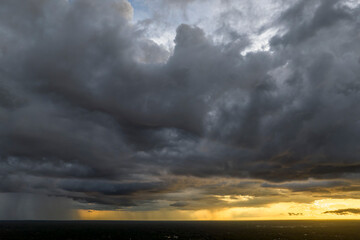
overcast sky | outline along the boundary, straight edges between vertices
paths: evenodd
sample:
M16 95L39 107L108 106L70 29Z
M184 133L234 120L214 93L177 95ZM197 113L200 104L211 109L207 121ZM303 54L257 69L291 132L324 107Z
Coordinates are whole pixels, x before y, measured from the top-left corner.
M360 218L360 0L150 0L0 0L0 219L179 219L253 219L314 218Z

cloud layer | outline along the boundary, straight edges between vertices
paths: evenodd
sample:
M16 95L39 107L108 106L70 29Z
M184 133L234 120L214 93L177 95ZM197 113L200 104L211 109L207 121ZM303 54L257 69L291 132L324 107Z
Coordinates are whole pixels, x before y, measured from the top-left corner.
M339 210L329 211L324 212L324 214L331 214L344 215L348 215L355 214L353 215L360 214L360 209L337 209Z
M39 0L7 0L0 3L0 179L0 191L7 192L41 194L70 198L77 202L79 208L104 209L118 209L151 210L165 208L198 209L226 206L260 206L275 202L305 202L314 200L317 196L302 198L290 193L298 192L352 198L360 198L359 152L360 130L360 63L359 6L349 1L326 0L292 1L277 10L276 15L256 25L257 30L250 32L233 25L235 19L251 10L224 7L217 20L218 28L209 33L197 25L181 24L177 27L173 51L150 39L144 27L145 22L132 23L133 8L127 0L75 0L71 1ZM268 43L268 49L252 51L255 33L260 35L267 31L274 32ZM200 1L188 1L179 8L185 9L192 4L205 4ZM279 6L279 1L264 1L265 4ZM177 1L171 1L169 8L179 7ZM227 201L225 196L232 196L236 201ZM248 13L247 19L254 21Z

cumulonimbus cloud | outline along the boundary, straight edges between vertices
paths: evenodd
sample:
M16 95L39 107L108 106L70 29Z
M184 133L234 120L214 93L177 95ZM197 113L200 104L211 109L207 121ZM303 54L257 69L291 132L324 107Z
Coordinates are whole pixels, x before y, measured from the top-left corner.
M129 19L133 11L128 2L120 0L95 1L75 0L70 2L50 0L5 0L0 3L0 164L0 190L4 192L27 192L69 197L81 201L112 205L116 207L138 205L155 202L167 193L185 191L191 185L179 183L176 179L186 176L202 179L209 177L247 179L276 182L262 186L265 195L274 185L295 190L310 187L306 184L279 183L312 179L323 181L315 187L329 189L358 184L360 127L359 92L360 43L358 39L359 6L351 7L339 1L296 1L274 21L265 25L281 29L270 41L269 51L242 52L251 42L244 32L241 38L227 39L225 43L217 42L200 27L185 24L179 25L176 31L175 47L172 53L150 40ZM189 207L187 199L173 199L173 207ZM224 34L225 28L217 34ZM230 193L234 187L227 187Z

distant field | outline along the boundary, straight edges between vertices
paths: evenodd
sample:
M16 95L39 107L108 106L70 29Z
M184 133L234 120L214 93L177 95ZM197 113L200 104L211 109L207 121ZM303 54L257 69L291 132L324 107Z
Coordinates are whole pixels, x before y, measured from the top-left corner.
M279 240L293 239L310 240L330 240L334 239L353 240L360 240L360 221L256 221L222 222L140 222L118 221L68 221L64 222L58 221L0 221L0 240L25 239L50 240L54 239L69 240L90 240L94 239L105 240L139 240L166 239L171 240L175 239L198 240L204 239L225 240L260 240L264 239Z

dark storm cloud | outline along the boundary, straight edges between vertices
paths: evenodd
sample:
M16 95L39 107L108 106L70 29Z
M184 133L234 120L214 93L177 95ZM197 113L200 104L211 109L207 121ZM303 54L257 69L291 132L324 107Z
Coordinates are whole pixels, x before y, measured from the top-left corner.
M346 181L338 181L334 180L322 181L313 181L309 180L311 181L301 182L294 182L278 184L274 184L266 183L262 184L262 187L269 188L284 188L289 189L295 192L310 191L315 191L313 192L320 191L324 191L324 190L333 188L338 187L346 187L351 185L351 183Z
M100 193L106 195L129 195L141 191L146 191L150 190L155 192L157 188L161 190L163 183L159 182L160 183L123 183L123 184L100 181L76 181L68 180L59 184L62 189L73 192L91 192Z
M0 3L0 149L0 188L2 192L31 192L71 198L84 203L95 203L119 207L152 203L164 198L170 193L179 193L196 187L194 182L184 184L180 178L192 176L259 179L267 182L251 185L260 187L259 192L240 186L227 187L224 191L213 185L202 186L203 192L196 195L208 206L219 206L225 202L213 196L217 191L224 195L247 193L260 198L238 204L241 206L257 206L281 200L283 196L266 199L266 196L278 194L271 188L284 188L293 191L318 191L331 188L346 190L359 179L360 110L359 106L360 74L359 7L351 8L338 1L297 1L269 26L282 29L271 41L270 51L259 51L240 54L252 41L245 33L235 36L232 28L221 24L218 33L227 36L225 44L217 43L199 27L183 24L177 27L174 51L170 53L149 39L130 21L132 9L126 0L95 1L91 0L56 1L52 0L7 0ZM167 206L191 208L188 197L178 198L174 197ZM298 183L308 179L322 179L322 182ZM223 18L236 18L235 14Z
M350 10L344 6L340 6L341 0L317 1L312 1L300 1L283 14L281 18L280 17L280 22L287 24L291 27L290 29L284 36L280 37L277 36L272 39L272 44L296 44L300 42L304 41L314 36L319 31L324 28L330 27L340 21L346 20L351 21L353 17ZM303 17L304 15L309 17L305 18Z
M182 208L187 206L189 204L185 202L176 202L172 204L170 204L170 206L175 207Z
M360 209L352 208L348 208L350 209L340 209L332 211L328 211L324 212L324 214L328 214L345 215L355 215L360 214Z

